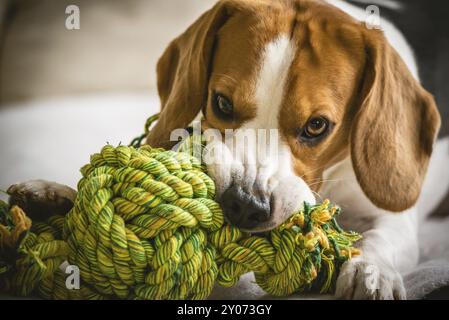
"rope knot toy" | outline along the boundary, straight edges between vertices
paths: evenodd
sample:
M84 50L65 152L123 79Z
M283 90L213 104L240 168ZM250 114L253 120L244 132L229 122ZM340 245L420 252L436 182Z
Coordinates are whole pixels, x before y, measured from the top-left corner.
M81 169L82 177L78 184L78 192L73 209L65 216L53 216L46 221L31 221L20 208L3 203L0 207L0 275L1 290L21 295L36 293L47 299L100 299L109 298L132 299L206 299L216 283L223 286L233 286L244 273L253 272L258 285L271 295L284 296L297 292L315 290L324 293L332 290L340 267L343 262L360 253L352 244L361 237L357 233L343 231L336 222L340 209L326 201L318 205L304 204L303 209L295 213L282 225L263 236L248 234L226 223L220 205L214 201L216 187L200 161L187 153L168 151L148 146L136 147L106 145L99 153L91 155L91 161ZM81 287L78 291L65 288L65 274L60 266L65 261L80 268Z

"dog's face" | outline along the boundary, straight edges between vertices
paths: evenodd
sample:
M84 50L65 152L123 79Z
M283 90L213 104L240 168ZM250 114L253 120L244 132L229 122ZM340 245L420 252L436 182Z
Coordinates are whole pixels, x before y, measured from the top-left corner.
M263 231L276 227L305 202L315 202L314 192L320 189L324 170L350 156L358 182L369 199L377 206L392 211L401 211L413 205L418 197L439 122L438 114L432 98L410 74L403 62L378 30L370 30L337 9L321 1L265 1L236 0L220 2L171 43L158 64L158 87L162 102L162 112L160 120L148 137L148 144L166 146L172 130L187 126L199 112L203 113L203 129L213 128L224 134L233 129L212 153L216 161L208 160L208 170L216 182L220 201L230 222L249 231ZM265 146L265 153L259 150Z

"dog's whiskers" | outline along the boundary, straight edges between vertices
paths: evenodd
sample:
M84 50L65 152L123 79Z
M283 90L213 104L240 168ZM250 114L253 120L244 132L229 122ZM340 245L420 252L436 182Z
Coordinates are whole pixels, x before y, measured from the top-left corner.
M320 170L325 167L324 165L319 167L318 167L312 170L310 170L304 173L300 176L298 176L302 179L306 177L306 176L319 170Z
M316 195L319 199L319 202L323 202L323 198L318 192L311 190L312 193Z

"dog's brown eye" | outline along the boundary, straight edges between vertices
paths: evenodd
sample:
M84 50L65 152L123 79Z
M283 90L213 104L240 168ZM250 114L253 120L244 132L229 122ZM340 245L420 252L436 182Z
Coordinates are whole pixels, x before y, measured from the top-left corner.
M220 94L215 94L214 97L213 105L215 110L218 114L223 116L228 117L233 115L233 105L231 101L227 98L224 96Z
M303 140L310 141L318 138L321 137L328 131L329 127L329 122L326 118L322 117L317 117L309 120L303 130L302 129L301 137Z

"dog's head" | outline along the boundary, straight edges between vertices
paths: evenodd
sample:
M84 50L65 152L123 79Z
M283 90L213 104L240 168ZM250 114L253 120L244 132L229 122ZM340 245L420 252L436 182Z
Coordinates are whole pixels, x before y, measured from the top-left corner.
M217 183L218 193L229 221L247 230L260 231L274 228L305 201L314 202L314 192L320 189L323 171L350 156L357 179L367 197L378 207L391 211L398 212L413 206L418 198L440 120L433 98L413 77L405 64L386 40L381 31L368 29L361 23L322 1L271 1L225 0L219 2L170 44L158 63L158 88L162 104L161 118L148 137L147 142L152 145L168 147L171 130L185 127L202 111L204 117L203 128L215 128L224 134L227 129L235 129L226 139L233 143L234 149L224 148L213 155L222 160L208 164L208 170ZM276 144L276 153L267 152L262 162L255 145L270 146ZM251 131L264 129L271 133L263 144L259 135L246 135Z

